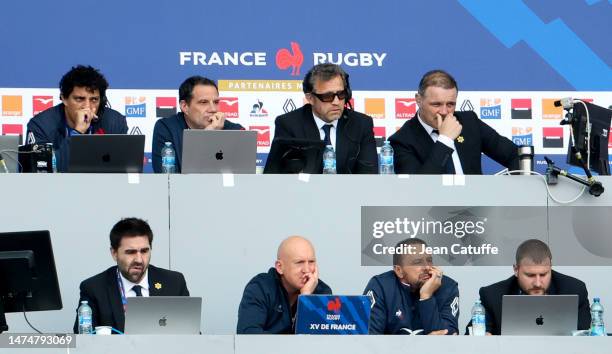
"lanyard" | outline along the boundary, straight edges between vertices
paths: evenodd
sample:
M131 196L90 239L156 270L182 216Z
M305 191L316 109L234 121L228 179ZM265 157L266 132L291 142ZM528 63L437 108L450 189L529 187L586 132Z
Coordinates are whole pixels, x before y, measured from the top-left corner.
M120 275L119 268L117 268L117 280L118 286L120 290L121 295L121 299L123 307L124 312L126 311L127 305L127 299L125 293L125 291L122 280Z

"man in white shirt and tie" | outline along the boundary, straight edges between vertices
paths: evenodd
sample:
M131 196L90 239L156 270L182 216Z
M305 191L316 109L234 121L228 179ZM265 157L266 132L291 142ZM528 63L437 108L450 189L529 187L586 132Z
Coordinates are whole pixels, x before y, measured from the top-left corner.
M338 174L378 174L378 160L373 130L373 119L367 115L354 111L350 103L352 92L350 87L348 74L338 65L326 63L314 66L306 75L303 81L303 89L307 103L303 107L277 117L275 121L275 130L274 137L264 172L269 173L288 173L288 171L279 171L278 166L282 164L283 153L279 153L278 139L291 140L305 139L316 142L322 140L327 145L332 145L336 154L336 165ZM320 168L317 172L322 173L322 160L316 162Z
M116 223L110 233L110 252L117 265L109 268L103 272L83 281L80 285L80 297L79 302L86 300L92 309L93 326L109 326L123 333L125 321L124 313L129 305L129 298L139 296L189 296L185 278L181 273L160 268L150 265L153 235L151 228L146 221L136 218L125 218ZM78 316L74 326L74 333L78 332Z
M394 165L396 174L482 174L481 153L485 154L502 165L512 170L518 169L518 147L507 138L500 135L492 128L480 120L473 111L461 112L455 111L458 92L458 87L454 78L443 70L434 70L425 74L419 84L418 92L415 97L418 106L417 119L409 120L394 134L389 139L394 150Z

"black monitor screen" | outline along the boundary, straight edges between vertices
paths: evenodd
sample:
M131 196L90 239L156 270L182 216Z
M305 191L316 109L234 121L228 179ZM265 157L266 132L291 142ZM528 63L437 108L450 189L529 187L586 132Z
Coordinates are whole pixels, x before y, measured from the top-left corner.
M0 311L0 317L4 317L4 312L41 311L46 310L58 310L62 309L62 304L49 231L30 231L22 232L0 233ZM5 319L0 318L0 322Z
M591 170L595 171L601 175L610 175L608 159L608 154L609 132L612 115L612 111L608 109L586 102L584 103L575 103L573 106L573 113L572 126L574 137L574 143L575 147L581 155L584 162L586 162L588 154L587 150L590 145L590 160L587 166ZM567 163L577 166L582 166L569 146ZM591 128L591 135L589 141L587 127L587 108L589 115L589 120Z

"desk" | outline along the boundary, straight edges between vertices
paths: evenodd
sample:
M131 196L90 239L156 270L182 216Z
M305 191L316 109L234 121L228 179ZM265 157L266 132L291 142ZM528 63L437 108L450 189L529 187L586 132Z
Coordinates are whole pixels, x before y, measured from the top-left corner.
M253 175L236 175L233 187L224 187L221 175L140 175L137 183L129 183L127 175L87 175L83 174L29 175L0 175L3 197L0 204L1 232L50 228L64 306L63 310L28 314L29 320L43 331L70 332L74 319L80 281L113 265L109 250L108 234L113 224L122 217L137 216L149 221L155 234L151 264L184 272L191 295L203 297L202 332L209 334L235 334L238 306L244 287L251 277L273 266L279 241L293 233L310 237L316 248L321 277L338 294L360 294L370 277L391 268L382 266L362 267L360 257L360 210L362 205L423 206L441 205L504 206L538 206L549 210L548 217L538 221L552 229L556 227L551 208L562 208L549 199L541 178L534 176L466 176L464 185L442 186L443 176L321 176L311 176L307 182L295 176ZM511 266L447 267L444 273L458 281L461 299L459 326L463 329L468 321L469 313L480 287L506 278L512 274ZM612 287L608 281L612 275L612 267L559 267L554 269L585 281L591 297L600 296L606 308L606 323L612 324ZM605 207L612 206L612 177L599 177L608 190L600 198L583 195L574 205ZM579 189L571 181L560 179L559 184L550 188L562 199L570 198ZM21 314L8 314L7 319L12 332L31 332ZM609 237L612 226L612 217L601 220L599 237ZM563 235L567 228L554 229L555 235Z
M612 345L612 337L517 337L421 336L297 336L279 335L267 336L263 335L247 336L226 335L180 336L152 336L134 335L132 336L77 336L77 348L70 349L69 354L105 354L109 353L144 354L190 354L203 353L226 354L284 354L343 353L362 354L417 353L421 354L434 353L457 354L489 353L504 354L537 354L548 353L563 354L568 353L608 354ZM67 354L67 349L2 349L2 354L20 354L26 352L40 354Z

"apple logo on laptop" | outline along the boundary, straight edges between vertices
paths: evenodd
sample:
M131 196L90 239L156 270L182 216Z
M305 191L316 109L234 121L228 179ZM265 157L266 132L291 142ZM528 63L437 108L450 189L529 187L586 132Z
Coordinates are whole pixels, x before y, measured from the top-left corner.
M106 153L102 155L102 161L106 163L110 162L110 154Z
M222 150L219 150L215 155L216 160L223 160L223 154Z
M159 320L159 326L164 327L167 325L167 321L166 316L164 316L160 319Z
M542 315L538 316L540 317L537 317L535 321L538 326L540 326L544 324L544 320Z

